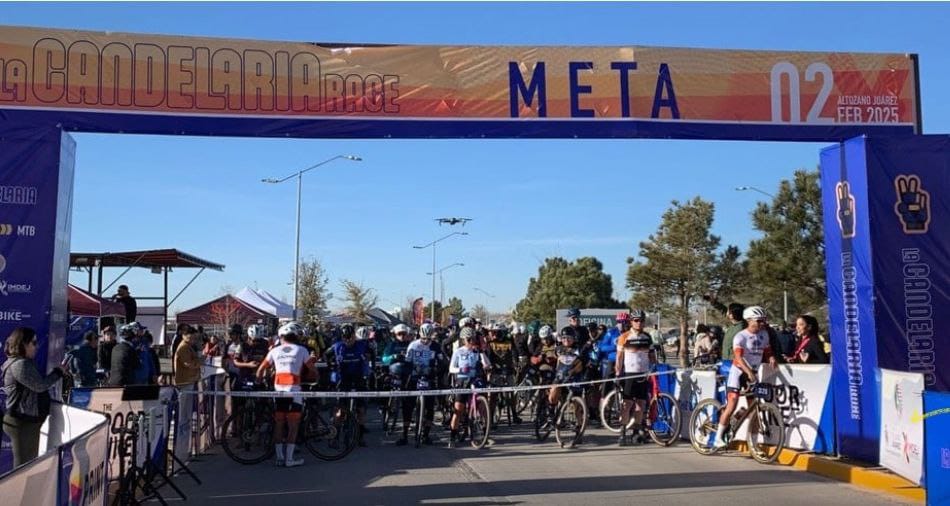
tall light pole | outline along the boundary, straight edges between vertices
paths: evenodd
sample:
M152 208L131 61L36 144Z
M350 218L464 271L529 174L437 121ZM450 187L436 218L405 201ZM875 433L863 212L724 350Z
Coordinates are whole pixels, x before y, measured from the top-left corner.
M464 266L464 263L454 263L440 269L435 272L439 275L440 283L440 304L444 307L444 282L442 274L445 271L451 268L458 266ZM433 275L433 272L428 272L427 275Z
M436 273L436 250L435 245L444 240L457 235L467 236L468 232L453 232L428 244L420 246L413 246L414 249L424 249L430 247L432 248L432 271ZM432 283L431 320L436 321L435 312L435 276L433 276Z
M788 323L788 304L787 281L783 279L783 318L786 324ZM749 190L758 192L774 199L775 195L772 194L755 187L751 186L740 186L735 188L736 191L745 191Z
M478 287L474 287L473 290L477 291L491 298L495 298L495 295L492 294L487 292L484 290Z
M295 255L295 260L293 284L293 289L294 293L293 297L294 319L296 320L298 316L298 299L299 277L300 251L301 208L302 190L302 175L309 171L338 159L344 159L352 161L362 161L361 157L354 155L337 155L304 169L280 179L274 178L265 178L260 181L271 184L278 184L286 181L296 176L298 182L297 195L296 228Z

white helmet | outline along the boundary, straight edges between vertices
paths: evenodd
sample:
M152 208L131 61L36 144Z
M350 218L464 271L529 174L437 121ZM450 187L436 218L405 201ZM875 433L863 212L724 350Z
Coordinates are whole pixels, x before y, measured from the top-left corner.
M259 324L250 325L247 330L247 335L252 339L262 339L267 338L266 326Z
M767 313L763 307L757 306L751 306L746 308L743 312L743 319L746 320L767 319Z
M459 322L459 327L465 327L470 325L474 325L475 321L470 317L463 317Z
M543 339L549 337L553 336L553 331L552 327L548 325L543 325L539 331L539 337Z
M522 335L526 333L526 325L523 323L513 323L513 328L512 333L516 335Z
M278 337L283 338L288 335L293 334L297 337L301 338L305 337L306 332L304 327L300 324L294 321L292 321L285 324L278 329Z
M419 328L419 337L424 340L429 339L433 336L434 331L435 327L429 323L423 323Z
M356 331L356 336L357 340L365 340L369 338L371 331L371 327L365 326L360 326Z
M408 326L404 324L397 324L397 325L393 327L392 332L394 334L404 333L408 334L410 330Z

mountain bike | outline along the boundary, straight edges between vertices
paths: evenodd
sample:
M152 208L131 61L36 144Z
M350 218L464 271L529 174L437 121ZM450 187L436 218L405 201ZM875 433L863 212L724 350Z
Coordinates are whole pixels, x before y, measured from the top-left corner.
M358 440L359 427L353 407L354 398L350 398L346 409L335 414L338 403L323 399L306 399L298 438L298 442L302 442L311 454L322 460L333 461L341 459L350 453L357 446Z
M746 438L751 456L760 463L773 463L784 449L786 433L784 420L781 411L772 402L772 386L764 383L755 383L739 393L747 400L747 406L736 409L728 423L726 432L723 437L728 442L732 442L740 428L748 421ZM723 405L717 400L711 398L701 401L695 408L689 422L690 439L693 449L704 456L717 452L713 446Z
M486 384L480 380L476 379L472 383L470 387L472 391L468 401L465 404L460 422L460 441L468 437L472 446L476 448L482 448L486 445L489 438L491 426L491 414L488 399L484 394L473 392L477 388L483 388Z
M269 398L247 397L241 398L244 402L225 420L222 432L221 444L226 454L238 463L249 465L261 462L272 456L274 451L273 436L275 420L273 400ZM253 380L247 380L240 382L236 382L237 391L244 392L264 391L264 385L257 383Z
M580 386L564 387L553 385L558 389L558 401L553 409L549 409L547 392L543 389L538 390L537 412L535 420L535 435L537 440L541 442L547 439L552 431L555 433L555 438L562 448L566 446L573 448L583 435L586 429L587 413L584 388Z
M651 376L647 379L651 382L649 399L646 408L646 414L644 421L647 432L655 443L662 446L669 446L679 437L681 417L681 409L675 397L659 390L659 383L656 376ZM600 419L605 428L615 433L619 433L621 429L622 391L619 384L601 401L600 410ZM634 429L634 420L632 416L626 428L629 431Z

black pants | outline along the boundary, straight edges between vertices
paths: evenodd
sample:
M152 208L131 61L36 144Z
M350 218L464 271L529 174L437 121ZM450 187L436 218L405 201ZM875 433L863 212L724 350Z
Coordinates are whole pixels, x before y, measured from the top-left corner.
M38 456L40 433L42 422L35 422L14 418L6 414L3 418L3 430L9 437L11 441L14 459L14 467L17 467L30 461Z

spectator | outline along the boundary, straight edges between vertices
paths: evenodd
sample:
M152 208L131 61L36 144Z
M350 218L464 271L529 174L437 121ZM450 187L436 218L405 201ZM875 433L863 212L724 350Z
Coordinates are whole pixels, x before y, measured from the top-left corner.
M197 382L200 378L202 361L200 355L196 352L195 347L197 343L197 332L189 328L183 336L182 340L175 352L174 357L175 368L174 377L174 385L179 386L190 385Z
M177 350L179 345L183 338L184 332L191 328L189 324L185 323L179 323L177 326L176 332L172 340L170 351L170 355L173 357ZM174 360L173 362L173 371L174 369Z
M120 331L117 344L113 348L111 355L108 385L113 386L123 386L136 384L135 377L136 373L140 368L140 361L138 352L135 348L135 342L137 338L135 332L130 325L124 325Z
M101 334L101 339L99 343L97 351L98 359L98 370L102 371L103 376L107 381L111 365L112 351L116 344L116 332L115 327L107 326L102 329Z
M830 362L828 354L825 351L824 344L819 337L818 328L818 321L814 316L808 315L799 315L796 321L796 331L800 339L796 348L792 354L786 357L788 362L795 363L818 364L827 364Z
M140 356L141 366L141 378L144 384L158 384L158 378L161 374L160 361L156 352L153 347L153 336L145 327L141 327L141 333L138 341L139 345L138 348Z
M733 341L736 334L746 328L747 323L742 317L745 306L738 303L730 303L727 309L727 316L731 324L724 332L723 342L721 347L723 360L733 360Z
M713 359L715 350L719 347L714 335L707 326L703 324L699 324L696 329L697 333L693 354L694 361L699 361L699 363L710 363L716 361Z
M113 296L112 300L121 303L125 308L126 317L125 322L135 322L137 315L137 304L135 298L130 295L127 285L119 285L116 295Z
M51 397L48 390L64 377L62 369L56 367L48 376L44 376L38 371L34 361L38 344L37 336L33 328L21 327L14 330L6 340L5 351L7 359L0 370L2 377L2 386L6 399L3 421L4 432L8 435L12 443L14 467L18 467L37 457L39 449L40 429L50 411Z
M203 355L208 358L217 357L222 355L222 350L223 344L220 338L215 335L210 335L207 342L206 342L202 351Z
M781 356L789 356L793 355L798 343L798 339L796 335L792 333L786 321L782 320L777 332L779 345L781 346Z
M98 386L97 368L98 352L98 344L99 336L93 331L87 331L83 337L83 343L77 348L67 353L63 363L64 368L73 377L74 387L94 387Z

